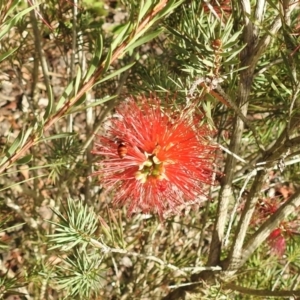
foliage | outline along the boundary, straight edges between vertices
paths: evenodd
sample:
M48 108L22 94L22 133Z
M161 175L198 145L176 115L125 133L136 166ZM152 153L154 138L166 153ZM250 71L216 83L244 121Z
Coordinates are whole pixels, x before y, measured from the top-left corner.
M233 299L267 299L299 297L299 208L300 204L299 171L299 44L299 1L193 0L56 1L52 0L35 4L31 1L8 0L0 3L0 193L0 299L17 299ZM176 214L162 217L166 202ZM168 185L167 193L162 192L161 181ZM177 133L170 139L165 138L170 131Z

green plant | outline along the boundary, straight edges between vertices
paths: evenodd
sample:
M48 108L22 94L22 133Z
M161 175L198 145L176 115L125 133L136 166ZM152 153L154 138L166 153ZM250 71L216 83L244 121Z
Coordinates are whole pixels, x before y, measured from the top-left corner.
M299 296L299 269L298 208L300 204L299 173L299 1L244 0L202 1L167 0L81 1L48 1L35 4L31 1L8 0L0 3L0 175L0 252L0 294L3 299L15 296L31 299L191 299L271 299ZM204 138L211 150L209 159L200 151ZM128 99L136 99L135 115L128 113ZM149 116L154 108L159 122L152 122ZM199 157L206 160L205 168L199 168ZM170 132L174 133L173 138L161 140ZM171 208L172 215L164 215L165 208ZM184 126L177 121L184 117ZM149 104L141 106L141 99ZM150 181L149 189L142 189ZM154 212L159 207L159 218ZM154 125L158 132L150 131ZM210 186L202 186L204 180Z

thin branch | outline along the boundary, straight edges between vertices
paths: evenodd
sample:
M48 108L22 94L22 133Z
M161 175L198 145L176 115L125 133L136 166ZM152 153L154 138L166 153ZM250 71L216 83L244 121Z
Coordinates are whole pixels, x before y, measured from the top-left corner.
M244 176L243 174L252 167L252 171L254 167L258 170L262 166L266 166L267 164L269 169L271 167L276 169L276 166L273 166L275 161L279 159L286 152L290 149L291 150L294 148L299 148L300 142L300 136L295 137L289 140L285 141L286 135L285 133L282 133L278 139L277 139L275 144L271 145L267 151L266 151L265 155L268 159L263 161L263 154L259 152L257 156L256 156L239 170L235 173L234 177L239 179L233 181L235 182L247 177L247 175ZM298 162L298 158L285 161L286 166L294 164ZM288 158L293 157L299 154L297 150L297 152L292 153L287 156ZM294 129L296 128L295 123L292 128ZM291 132L292 134L292 129Z
M241 257L241 253L244 242L245 237L248 230L251 219L256 206L255 205L257 201L258 197L258 193L262 188L264 182L264 178L266 175L266 170L261 170L257 172L257 173L246 200L245 206L242 212L233 240L234 241L232 245L230 253L226 261L226 265L228 263L228 270L236 269L236 265L239 261Z
M236 154L232 152L228 149L222 145L218 143L214 143L217 145L218 145L218 147L228 154L231 155L241 162L245 164L247 164L247 161L246 161L242 158Z
M87 149L90 145L95 137L95 133L97 133L103 124L103 121L109 112L115 107L117 100L117 98L120 94L129 75L130 71L131 70L126 70L121 76L119 81L118 84L115 95L116 97L110 101L109 102L105 109L104 109L96 123L93 124L92 134L89 135L84 144L82 147L82 151L86 151ZM134 61L136 53L134 52L131 57L130 62L130 63ZM80 158L81 157L77 157L76 162L79 162Z
M266 2L265 0L257 0L254 15L255 20L253 32L255 37L257 38L259 36L261 21L262 23L264 12L265 12Z
M223 18L220 18L218 14L215 10L214 8L210 3L210 1L206 0L203 1L205 4L209 9L212 14L220 23L224 28L225 24L222 19Z
M292 120L292 116L294 111L295 111L294 107L296 102L297 99L298 101L298 97L300 90L300 84L298 83L297 83L293 90L293 96L291 100L291 104L289 108L289 116L288 120ZM289 135L290 127L291 123L290 122L287 124L286 131L288 137ZM295 79L297 80L296 76L295 74Z
M101 242L98 241L94 239L89 239L92 244L92 245L100 249L105 253L114 253L123 254L125 255L137 257L142 259L149 260L153 261L164 267L178 272L182 275L187 276L187 273L192 273L190 274L197 273L203 271L220 271L223 269L219 266L214 266L206 267L202 266L200 267L194 266L196 267L190 267L180 268L174 265L164 261L157 257L152 255L146 255L139 253L129 251L125 249L116 248L112 248L106 245L103 241Z
M216 265L220 261L221 249L224 236L225 225L227 220L229 202L232 196L232 186L231 188L236 163L236 159L230 155L227 158L224 172L226 175L221 180L221 190L219 194L217 213L217 217L215 222L210 249L208 261L208 265ZM239 109L242 115L247 115L248 105L248 96L250 93L254 70L255 68L256 62L247 62L245 58L251 54L254 46L253 33L253 27L249 17L251 14L250 0L241 0L241 6L243 11L244 25L243 40L247 45L241 53L241 67L248 67L240 72L240 78L236 102ZM240 144L244 127L244 123L236 114L233 123L232 138L230 142L229 151L238 155L240 150Z
M221 190L219 194L218 205L218 209L217 216L213 232L208 261L208 265L214 265L218 263L220 257L221 251L221 247L224 235L225 225L227 220L228 208L229 202L232 196L232 190L231 186L233 178L235 166L236 166L236 159L232 155L228 155L226 162L225 169L224 173L227 175L221 178ZM243 128L243 122L237 117L235 117L234 122L234 128L232 133L232 137L229 148L230 152L238 154L240 149L240 141L242 136ZM247 109L246 105L242 111L245 113Z
M244 192L251 178L257 174L257 170L254 169L253 171L248 174L244 183L239 193L238 199L237 199L233 209L231 213L226 235L224 239L224 245L226 248L229 242L229 237L232 226L236 213L237 210L240 204L240 199L241 201Z
M241 111L240 109L234 102L226 93L219 84L216 87L216 89L221 95L230 105L238 116L252 132L257 144L261 151L265 151L264 147L261 142L258 134L257 133L256 129L247 118Z
M30 12L30 17L32 25L34 36L35 49L38 54L41 65L45 83L48 100L49 101L51 101L52 97L51 86L51 82L50 82L48 66L46 58L44 52L42 48L42 42L39 29L37 23L36 15L34 10L33 10L31 11Z
M250 15L251 17L251 4L249 0L241 0L241 5L243 13L245 28L244 35L243 33L244 42L247 43L247 49L250 45L250 47L252 47L253 41L253 25L249 17ZM245 50L248 51L246 48Z
M177 289L187 287L192 285L196 285L204 283L202 282L204 281L200 281L196 282L191 282L179 284L173 285L169 285L168 288L171 289Z
M275 65L276 65L283 62L283 59L279 58L281 59L277 59L269 63L264 67L262 68L258 71L254 73L254 77L258 76L258 75L262 74L269 69Z
M27 216L23 209L21 209L21 207L14 202L11 198L7 197L5 199L5 204L13 210L19 215L20 215L29 227L35 230L39 229L38 228L38 224L35 219L31 218L32 217Z
M274 214L270 216L252 236L247 242L243 248L241 255L241 259L237 266L242 266L249 258L253 253L268 237L273 230L277 228L281 220L285 219L291 214L297 211L297 209L300 205L300 189L297 189L293 196L284 203Z
M5 20L8 16L7 11L8 13L8 11L11 7L13 3L13 0L8 0L8 2L7 0L5 4L4 1L1 1L0 8L0 24L4 24Z
M299 285L300 281L300 276L299 271L297 276L298 277L295 277L291 286L291 289L293 289ZM299 268L297 269L299 270Z
M245 294L262 297L278 297L282 298L283 297L287 297L300 296L300 292L299 290L291 291L277 291L265 290L253 289L240 286L237 285L232 283L226 283L223 287L227 289L232 289L230 290L241 292L239 293Z
M266 162L266 168L270 168L274 163L274 161L278 160L294 147L299 147L300 137L300 136L294 138L290 140L287 140L288 136L284 130L276 141L265 153L262 159L261 158L262 162ZM299 119L295 118L292 119L296 122L291 121L291 127L289 133L290 135L296 127L299 125L300 121Z
M274 291L278 285L279 284L281 283L281 279L284 275L291 262L292 261L288 260L287 261L283 268L281 269L280 274L277 274L280 276L277 276L276 280L272 286L272 291Z

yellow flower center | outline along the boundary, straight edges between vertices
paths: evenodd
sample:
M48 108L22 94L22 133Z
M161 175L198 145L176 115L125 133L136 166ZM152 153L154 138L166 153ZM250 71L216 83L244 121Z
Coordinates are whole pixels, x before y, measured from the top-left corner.
M149 177L151 177L160 180L166 179L165 173L165 169L162 162L158 159L156 155L152 154L153 155L148 155L148 159L141 165L139 167L139 171L135 173L135 178L143 183L145 183Z

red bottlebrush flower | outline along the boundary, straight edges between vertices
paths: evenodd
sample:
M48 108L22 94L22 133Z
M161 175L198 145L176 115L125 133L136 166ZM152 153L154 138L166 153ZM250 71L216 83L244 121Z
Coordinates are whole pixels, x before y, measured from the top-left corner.
M293 235L299 235L298 228L299 230L299 219L294 219L296 220L282 221L280 223L280 227L273 230L268 239L269 240L269 244L272 249L277 255L281 257L284 253L286 249L286 246L287 238L292 238Z
M175 212L179 205L200 199L196 197L206 194L205 184L212 184L214 153L216 146L211 146L206 137L212 132L205 126L199 126L199 121L192 117L191 109L180 112L168 113L161 107L159 99L153 96L148 99L142 96L138 105L132 97L115 109L117 114L106 121L109 125L104 136L99 136L92 153L106 157L99 164L100 170L93 175L100 175L100 181L110 190L114 190L114 196L113 203L119 205L127 205L129 215L133 212L141 211L145 213L150 212L156 212L162 217L164 212L169 211Z
M280 228L276 228L278 229L273 230L270 235L268 239L269 240L269 244L271 248L274 252L276 254L280 257L283 255L286 249L286 240Z
M253 225L254 224L261 223L264 221L277 211L281 204L278 198L264 198L266 199L261 199L256 205L256 212L254 215Z

